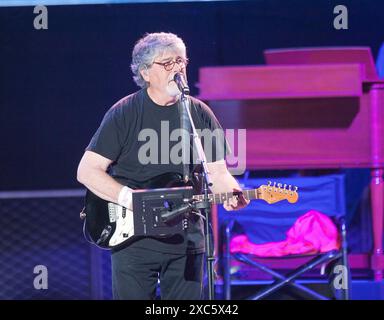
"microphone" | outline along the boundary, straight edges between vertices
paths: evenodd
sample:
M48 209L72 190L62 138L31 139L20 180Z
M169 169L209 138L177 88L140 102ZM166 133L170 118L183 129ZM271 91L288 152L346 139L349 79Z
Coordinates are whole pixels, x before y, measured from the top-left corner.
M174 76L174 80L176 83L181 93L185 95L189 95L190 91L186 80L184 75L181 73L176 73Z
M181 215L183 215L189 211L191 210L192 206L190 203L187 203L171 211L167 210L162 210L161 213L161 220L166 223L172 220Z

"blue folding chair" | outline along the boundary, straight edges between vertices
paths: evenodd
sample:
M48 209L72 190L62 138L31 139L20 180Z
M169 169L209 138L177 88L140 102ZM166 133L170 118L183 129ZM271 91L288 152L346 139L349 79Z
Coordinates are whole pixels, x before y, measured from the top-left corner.
M274 278L274 283L265 286L247 299L257 300L265 298L286 286L293 287L313 299L329 299L328 297L297 282L307 272L321 266L327 266L328 275L334 277L329 279L336 299L349 299L349 269L347 255L346 228L344 219L346 212L345 202L344 175L340 174L318 176L290 177L279 178L277 182L298 187L298 201L293 204L284 200L276 203L270 204L262 200L254 200L245 208L239 211L229 212L220 207L218 211L220 228L221 242L219 246L223 250L220 256L220 267L223 278L224 299L230 300L232 283L231 262L237 261L268 274ZM271 259L278 259L282 266L289 259L299 259L303 262L303 257L307 258L305 262L286 274L276 271L261 261L267 257L258 257L254 255L245 253L230 253L230 244L232 237L240 230L245 233L251 242L257 244L280 241L286 239L286 233L297 219L310 210L315 210L331 217L338 229L341 246L337 249L312 255L289 255ZM267 184L268 179L239 179L244 189L253 189Z

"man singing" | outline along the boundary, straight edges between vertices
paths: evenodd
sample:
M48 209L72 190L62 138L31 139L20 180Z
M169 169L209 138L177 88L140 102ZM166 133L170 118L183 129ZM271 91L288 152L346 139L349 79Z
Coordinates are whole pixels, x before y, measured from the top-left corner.
M129 181L147 181L159 175L171 172L183 174L183 164L172 159L172 148L178 143L164 134L165 126L170 133L180 128L180 91L174 79L176 74L186 77L186 69L188 62L184 41L173 33L149 33L137 42L133 50L131 67L134 80L141 89L121 99L107 111L99 127L93 136L78 166L77 179L98 197L125 207L132 215L132 195L134 191L130 186ZM160 281L161 299L202 299L203 260L205 249L204 233L202 219L197 215L191 215L188 228L181 233L168 236L133 237L126 246L112 250L112 279L113 295L115 299L155 299L158 281ZM211 149L217 152L207 153L207 164L212 193L230 192L241 189L237 182L228 170L224 158L228 151L225 142L213 139ZM195 98L189 97L192 118L197 129L214 131L222 127L207 105ZM158 139L156 140L159 152L148 159L147 154L142 148L147 142L145 132L156 132ZM244 207L250 202L241 195L232 199L223 206L228 210L236 210ZM167 139L166 143L161 139Z

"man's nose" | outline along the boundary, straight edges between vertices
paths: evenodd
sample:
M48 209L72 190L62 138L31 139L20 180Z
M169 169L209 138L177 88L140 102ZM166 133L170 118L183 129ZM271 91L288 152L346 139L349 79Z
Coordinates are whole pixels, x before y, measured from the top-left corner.
M184 66L183 65L182 63L178 64L180 63L175 62L173 69L177 71L182 71Z

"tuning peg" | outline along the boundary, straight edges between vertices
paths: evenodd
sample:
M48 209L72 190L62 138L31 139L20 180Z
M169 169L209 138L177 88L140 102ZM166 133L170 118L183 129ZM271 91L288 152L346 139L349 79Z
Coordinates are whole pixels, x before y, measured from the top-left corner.
M268 186L267 184L268 187L271 186L272 182L270 181L268 181Z
M282 184L283 183L278 183L277 186L279 190L279 192L283 192L282 188L281 190Z
M294 186L294 190L292 191L297 192L298 191L298 187L296 186Z

